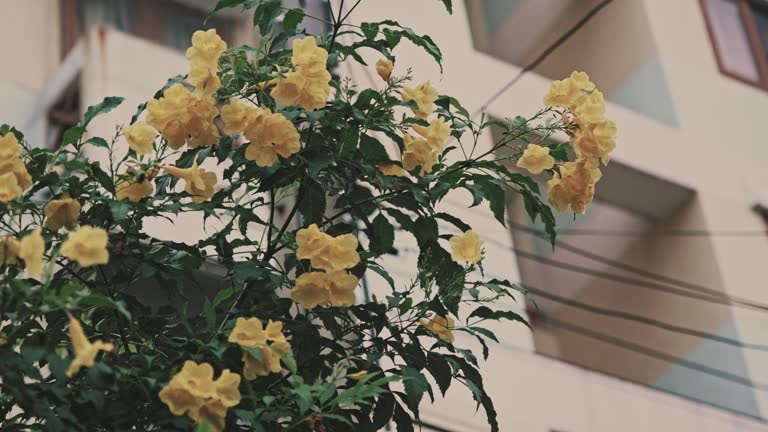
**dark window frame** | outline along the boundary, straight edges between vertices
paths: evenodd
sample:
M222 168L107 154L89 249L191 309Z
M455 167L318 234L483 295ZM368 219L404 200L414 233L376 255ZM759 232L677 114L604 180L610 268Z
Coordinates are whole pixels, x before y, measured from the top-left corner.
M748 40L751 53L755 63L759 80L755 81L728 70L723 63L721 54L718 49L717 42L717 38L712 23L712 18L707 4L707 0L699 0L700 6L702 10L708 34L720 73L731 78L751 86L756 87L764 91L768 91L768 54L758 32L756 21L754 15L753 8L762 7L757 5L751 0L726 0L737 5L744 30Z

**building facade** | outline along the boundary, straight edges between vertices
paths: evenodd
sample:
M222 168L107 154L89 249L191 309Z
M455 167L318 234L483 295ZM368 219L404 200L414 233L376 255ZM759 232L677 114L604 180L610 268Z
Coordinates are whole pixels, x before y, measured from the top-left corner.
M768 298L762 276L768 249L764 217L753 209L768 204L768 174L763 168L768 149L761 146L763 120L768 104L768 16L756 0L613 0L546 60L485 108L489 116L500 118L529 115L539 110L550 82L577 70L587 71L609 100L607 115L619 125L618 147L597 188L596 202L585 216L560 215L560 243L554 250L537 236L539 227L526 220L514 196L510 196L509 224L504 227L470 206L471 196L458 194L447 197L444 210L462 216L485 240L488 274L523 283L538 291L538 310L522 299L508 308L529 317L535 331L511 323L495 329L500 341L483 367L487 389L495 401L502 430L541 432L648 431L768 431L768 354L767 350ZM94 121L90 133L110 137L115 124L123 123L172 76L187 72L183 49L214 3L206 0L163 1L34 0L2 4L3 15L15 17L0 27L0 39L6 67L0 68L0 123L14 124L37 146L54 146L64 129L74 124L87 107L113 94L127 97L121 108ZM588 0L456 0L449 16L439 0L364 1L351 16L354 23L391 18L431 36L444 53L444 74L420 48L405 44L396 50L395 75L412 67L416 81L430 80L442 92L458 98L471 113L479 109L522 68L600 2ZM488 430L468 391L455 384L443 399L421 409L426 429L464 432ZM202 216L186 215L172 228L159 219L148 228L157 237L193 243L203 228ZM232 46L256 41L249 20L232 11L211 22ZM412 278L414 238L398 238L399 255L385 259L403 284ZM371 67L349 62L336 70L363 87L380 86ZM478 349L472 340L459 336L456 343ZM383 290L375 279L368 280L371 291ZM490 146L494 137L489 133L480 144Z

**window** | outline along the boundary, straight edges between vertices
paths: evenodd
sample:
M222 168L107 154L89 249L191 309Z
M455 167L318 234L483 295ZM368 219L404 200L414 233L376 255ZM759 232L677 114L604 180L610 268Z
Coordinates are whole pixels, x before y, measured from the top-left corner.
M80 36L94 26L105 26L143 38L168 47L183 51L188 47L191 35L196 30L206 28L216 28L223 39L229 42L231 19L219 17L213 17L204 24L208 10L188 6L184 3L168 0L62 0L62 52L64 57L74 45Z
M763 89L768 91L768 31L768 1L762 0L701 0L710 38L713 44L717 61L720 69L723 74Z

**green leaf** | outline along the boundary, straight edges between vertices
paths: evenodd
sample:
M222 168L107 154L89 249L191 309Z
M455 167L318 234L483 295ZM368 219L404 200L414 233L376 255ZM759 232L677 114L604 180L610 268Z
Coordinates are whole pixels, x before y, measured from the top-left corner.
M85 132L85 127L77 125L68 129L64 132L62 142L62 146L66 146L70 144L74 144L80 141Z
M272 25L275 20L280 14L282 10L281 7L281 0L261 0L255 10L253 17L253 24L259 27L259 31L262 36L269 34L272 29Z
M220 0L216 5L212 11L208 14L204 22L206 23L209 18L222 9L235 7L244 3L244 0Z
M418 419L418 408L424 393L430 388L429 384L424 375L414 368L406 366L401 369L408 405L412 412L414 412Z
M283 29L285 32L294 33L296 30L298 25L303 21L305 14L303 9L294 8L286 12L284 17L283 24Z
M506 226L506 195L502 186L496 179L486 176L475 176L475 181L480 187L484 197L489 203L489 205L495 217L502 225Z
M452 0L442 0L443 3L447 10L449 14L452 14L453 10L452 9Z
M362 135L360 138L359 148L363 157L373 162L379 162L388 161L390 158L384 146L376 139L367 135Z
M450 223L456 227L463 232L471 230L471 227L465 223L455 216L445 213L440 212L435 214L434 217L437 218L442 219Z
M106 140L100 137L92 137L83 143L85 144L89 144L95 146L93 147L105 148L109 149L109 145Z
M360 130L357 126L352 126L345 131L341 136L339 140L337 152L337 157L343 159L348 159L353 156L360 140Z
M368 235L370 239L370 251L376 255L382 255L390 251L393 247L395 235L394 228L387 218L381 213L372 220L368 231Z
M428 355L427 366L426 368L434 378L443 396L444 396L450 386L452 378L452 370L450 365L441 355L431 351Z
M518 314L511 311L496 310L495 311L486 306L480 306L471 313L468 318L476 317L485 319L498 321L503 319L513 321L517 321L522 323L533 330L527 320Z
M442 54L440 50L431 38L427 35L418 35L413 30L408 27L402 26L398 22L390 20L381 21L381 24L393 26L403 30L395 33L399 36L402 36L409 40L414 44L422 48L436 61L440 68L442 74ZM397 45L397 41L393 41L394 45ZM395 46L391 45L392 49Z
M394 411L395 401L394 396L388 392L383 394L379 397L374 409L372 422L373 430L379 430L385 427L389 422L392 417Z
M107 113L111 111L118 106L125 100L121 97L106 97L103 101L95 105L88 107L85 114L83 119L82 126L85 127L97 116Z
M437 240L438 236L438 226L434 218L428 218L422 216L417 219L414 225L413 232L420 247L429 243Z
M321 223L325 212L326 204L326 198L325 191L319 183L311 179L307 179L300 185L297 207L302 216L304 225L307 226L313 223Z

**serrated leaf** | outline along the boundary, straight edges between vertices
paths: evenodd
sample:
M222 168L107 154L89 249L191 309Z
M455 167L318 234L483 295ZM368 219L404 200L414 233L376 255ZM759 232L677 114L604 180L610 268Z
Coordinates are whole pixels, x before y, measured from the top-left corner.
M107 113L111 111L118 106L125 100L121 97L106 97L103 101L95 105L88 107L85 114L83 119L82 126L85 127L96 117L103 114Z
M367 135L361 135L359 146L360 152L363 156L365 158L373 162L381 162L389 160L389 156L384 146L376 139Z
M326 204L326 200L325 191L319 183L311 179L307 179L300 185L297 207L302 216L304 224L307 225L314 223L321 223L325 212Z
M348 159L353 156L357 148L360 137L360 131L358 127L352 126L345 131L340 137L337 148L337 157L343 159Z
M394 228L387 218L381 213L371 221L368 234L370 239L370 251L376 255L381 255L390 251L393 247L395 235Z
M303 21L305 14L302 9L294 8L286 12L283 21L283 31L290 33L294 33L296 30L298 25Z

